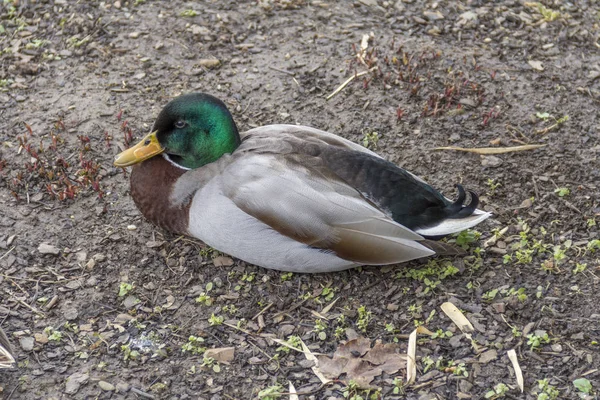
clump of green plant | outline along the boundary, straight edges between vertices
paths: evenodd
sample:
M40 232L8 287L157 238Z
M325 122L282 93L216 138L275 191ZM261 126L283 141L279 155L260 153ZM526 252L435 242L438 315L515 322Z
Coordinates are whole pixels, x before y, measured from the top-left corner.
M301 339L299 336L295 335L290 335L285 342L286 345L282 345L275 350L280 353L288 354L292 350L291 348L297 349L298 351L302 351Z
M560 197L565 197L569 195L570 195L571 192L569 188L565 187L559 187L554 190L554 194L555 193Z
M598 224L597 223L595 219L596 218L588 218L586 222L587 227L590 228L594 227Z
M495 182L495 180L491 178L488 178L486 181L486 185L488 186L489 190L489 195L492 196L493 196L497 188L501 186L501 183L497 182Z
M404 386L404 382L403 380L396 377L393 381L392 383L394 386L392 393L395 395L404 395L405 391Z
M457 235L456 240L456 244L466 249L468 248L470 244L475 242L481 237L481 233L480 232L475 230L468 229L463 231L462 231Z
M430 259L425 267L413 268L405 269L397 273L396 278L410 278L424 283L425 287L424 294L433 293L442 280L450 276L456 275L459 271L449 260L442 260Z
M543 332L540 336L534 333L527 335L527 340L528 338L527 345L531 347L530 348L531 351L538 349L542 344L546 344L550 343L550 339L547 333Z
M558 11L553 10L544 6L543 4L538 2L537 5L537 9L538 11L542 16L546 22L550 22L554 21L560 17L560 12Z
M207 293L203 292L194 300L198 303L208 306L212 305L213 301L212 299Z
M592 252L593 254L596 250L600 250L600 239L595 239L588 242L587 247L588 251Z
M48 340L50 341L54 341L59 342L62 340L62 333L59 331L50 326L49 326L44 329L44 333L48 336Z
M293 273L291 272L285 272L280 274L280 278L282 282L288 281L292 279Z
M192 9L188 9L183 11L180 13L180 16L187 17L194 17L198 15L198 14L199 13Z
M121 346L121 351L123 352L124 358L122 358L126 361L139 359L140 355L139 351L132 349L130 344L126 344Z
M281 384L277 383L276 385L273 385L266 388L262 390L258 393L258 398L262 400L274 400L278 399L282 397L284 392L285 392L283 387Z
M367 132L369 131L365 132L362 141L362 145L367 148L372 150L376 150L378 148L379 134L376 132Z
M182 353L188 352L195 355L204 353L207 349L203 346L204 340L202 337L199 337L192 335L188 337L188 341L181 346Z
M123 297L130 293L134 288L134 285L126 282L121 282L119 287L119 291L118 295L119 297Z
M587 395L591 395L593 390L591 382L587 379L585 378L578 378L573 381L573 384L578 391L583 394Z
M343 397L349 400L365 400L367 399L371 400L381 399L381 389L377 389L372 393L373 389L362 389L358 383L354 380L350 380L347 386L343 389L342 393Z
M367 310L365 306L361 305L358 309L358 313L357 326L361 332L366 333L367 328L369 323L372 318L372 312Z
M453 333L449 331L445 331L442 329L438 329L429 337L432 339L440 338L441 339L445 339L449 338L453 336Z
M327 323L322 320L323 319L317 318L315 321L314 328L313 326L313 331L316 332L320 340L325 340L327 337L326 331L327 327Z
M558 390L554 386L550 384L548 379L544 379L542 380L538 380L538 386L539 392L536 400L553 400L558 399L560 394Z
M576 265L574 269L573 270L573 274L576 274L581 273L585 271L587 267L587 264L585 263L576 263Z
M200 367L212 367L213 372L219 373L221 370L219 365L213 357L211 357L203 356L203 361Z
M505 397L509 390L509 387L503 383L498 383L500 384L495 385L493 389L489 390L485 395L485 398L488 399L494 400L500 398Z
M224 317L216 315L213 313L209 319L208 318L209 325L214 326L222 325L224 321Z

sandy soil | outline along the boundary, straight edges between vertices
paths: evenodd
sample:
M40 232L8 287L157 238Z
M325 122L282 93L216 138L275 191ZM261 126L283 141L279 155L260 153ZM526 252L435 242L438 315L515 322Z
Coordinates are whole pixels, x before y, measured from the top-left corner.
M516 1L283 1L130 1L4 0L0 8L0 324L13 342L19 367L0 371L0 391L5 399L113 398L236 399L275 398L292 382L302 399L365 398L454 399L479 398L576 399L585 396L585 380L591 384L590 399L600 393L599 237L600 211L600 113L600 15L595 1L544 1L544 6ZM161 107L178 94L202 90L225 100L242 130L271 123L303 124L330 131L370 147L422 177L452 198L457 181L480 193L485 210L494 211L495 218L457 239L470 253L465 258L424 260L382 269L370 268L313 276L268 271L222 255L189 238L175 236L154 227L142 218L129 196L128 172L112 167L113 155L148 131ZM420 323L438 334L419 336L417 381L405 386L406 370L375 377L368 392L343 378L323 386L303 354L280 347L272 338L300 337L313 352L331 355L345 340L356 335L397 345L399 353L407 351L407 335ZM474 325L478 353L439 307L448 300L457 305ZM543 148L484 156L434 147L500 147L542 144ZM202 349L234 347L234 358L228 364L208 359ZM521 395L507 352L516 349L525 384ZM351 76L356 78L327 101L327 97ZM364 35L370 35L366 50L358 57Z

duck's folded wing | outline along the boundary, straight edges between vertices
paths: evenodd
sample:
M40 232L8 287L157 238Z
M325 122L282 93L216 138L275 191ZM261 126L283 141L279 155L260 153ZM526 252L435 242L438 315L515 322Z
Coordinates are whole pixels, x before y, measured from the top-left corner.
M244 157L229 165L223 172L222 180L223 194L229 198L243 211L261 221L280 233L315 248L333 252L340 257L360 264L380 265L397 263L434 254L432 250L417 243L422 237L392 220L354 189L339 179L322 166L298 162L297 158L292 159L275 155L256 154Z

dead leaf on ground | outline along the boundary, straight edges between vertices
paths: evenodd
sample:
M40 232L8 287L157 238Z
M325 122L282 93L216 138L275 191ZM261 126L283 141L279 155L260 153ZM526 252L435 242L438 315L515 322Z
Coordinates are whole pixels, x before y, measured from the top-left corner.
M392 343L388 344L376 343L372 349L370 346L371 340L366 338L360 337L339 346L332 358L325 356L321 356L317 357L319 364L319 370L327 377L334 380L342 375L346 375L340 379L345 382L352 380L357 383L360 387L367 388L374 378L380 375L384 372L388 374L394 374L406 366L406 355L398 353L399 345Z
M219 363L228 364L234 359L234 355L235 349L234 347L225 347L221 348L217 348L207 349L204 354L206 358L210 357Z
M234 262L233 261L230 257L220 256L218 256L213 259L213 263L215 267L224 266L232 266Z

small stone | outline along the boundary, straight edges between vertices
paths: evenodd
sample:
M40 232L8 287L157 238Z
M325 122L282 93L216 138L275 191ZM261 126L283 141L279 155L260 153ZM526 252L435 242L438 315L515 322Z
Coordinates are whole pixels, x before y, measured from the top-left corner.
M496 359L497 357L497 351L492 349L485 352L480 355L479 360L480 363L485 364Z
M129 33L128 37L132 39L137 39L142 34L139 32L132 32L130 33Z
M69 308L65 310L63 314L66 319L70 321L77 319L78 315L78 311L77 309L73 307L74 308Z
M561 344L555 343L556 344L552 344L551 347L552 351L559 353L562 352L563 349Z
M140 300L134 296L132 295L130 295L126 297L127 298L123 301L123 305L128 309L132 308L140 302Z
M214 58L210 58L208 59L202 59L198 61L198 64L203 67L208 68L212 68L216 67L220 64L220 60Z
M537 71L544 71L544 68L541 61L531 60L529 60L528 63L532 68L533 69Z
M387 310L390 311L397 311L399 309L399 305L397 304L388 304L386 307Z
M422 14L430 21L434 21L444 19L444 17L441 13L440 11L426 11Z
M156 49L154 50L159 50L163 48L164 48L164 43L159 41L159 42L156 43L154 47Z
M84 262L87 258L87 252L83 251L80 251L76 253L76 258L78 262Z
M377 0L359 0L361 3L367 6L377 6Z
M116 9L120 9L121 7L121 1L115 1L113 4L113 5Z
M95 266L96 262L93 258L89 258L91 259L86 263L86 269L89 270L93 269Z
M578 340L584 340L584 333L582 332L579 333L571 335L571 339Z
M107 391L113 391L115 390L115 386L108 382L102 380L98 382L98 385L102 390Z
M60 253L60 249L55 246L44 243L41 243L38 247L38 251L42 254L46 254L59 255Z
M129 391L130 390L130 386L128 383L124 382L118 382L116 386L116 391L121 393L125 393Z
M45 344L49 342L48 336L44 333L35 333L34 336L36 342L41 344Z
M35 342L33 337L32 337L26 336L28 337L22 337L19 339L19 343L21 347L24 351L29 351L33 350L34 344Z
M93 259L97 262L102 262L106 260L106 256L105 255L101 253L96 253L98 254L93 255Z
M146 77L146 73L142 72L140 73L139 73L135 75L134 74L134 79L140 80ZM133 226L135 225L130 225Z
M98 280L96 276L90 276L85 282L85 286L88 287L93 287L97 285Z
M482 166L491 168L495 168L500 166L503 164L503 160L501 158L494 156L482 156L481 159Z
M298 362L298 364L303 368L310 368L314 366L315 364L313 360L309 360L305 359Z
M89 379L89 374L85 373L76 372L68 377L66 381L65 393L70 394L74 394L80 389L81 385L86 383Z
M133 231L137 229L136 225L128 225L127 228L127 230Z
M471 393L471 390L473 386L468 380L464 379L463 379L459 381L459 387L462 392L467 393Z
M505 303L493 303L492 306L494 310L498 313L505 313Z
M208 35L212 32L207 28L196 24L192 24L194 25L191 25L189 29L190 29L193 35Z
M278 330L280 335L284 337L286 337L292 334L295 329L295 326L290 324L286 324L279 326Z

